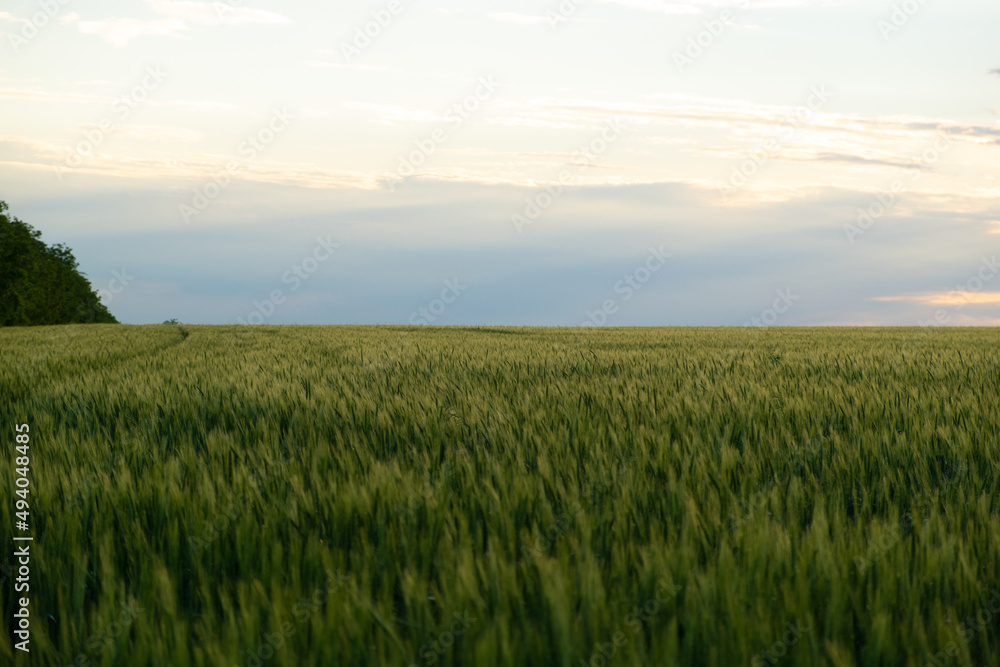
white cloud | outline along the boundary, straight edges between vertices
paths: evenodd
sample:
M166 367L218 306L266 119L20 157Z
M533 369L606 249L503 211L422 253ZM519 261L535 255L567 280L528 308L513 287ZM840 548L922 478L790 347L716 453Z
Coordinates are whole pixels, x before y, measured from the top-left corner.
M29 24L31 22L26 19L18 17L13 15L8 12L0 11L0 20L15 23Z
M80 93L50 92L36 89L26 90L10 88L0 88L0 99L10 99L59 103L69 103L112 104L119 98L94 95ZM194 111L219 110L231 110L237 108L235 104L208 100L148 100L143 103L152 107L161 107L176 108Z
M736 135L751 138L796 132L796 143L816 141L818 149L847 148L854 152L879 141L930 143L936 136L945 135L953 142L988 147L1000 144L1000 125L986 125L920 116L884 116L872 117L819 111L800 121L793 119L801 107L682 95L658 95L653 98L664 103L644 104L629 103L613 104L582 100L548 99L498 105L506 114L489 118L486 122L534 127L573 128L598 125L616 116L640 124L695 127L730 130ZM780 128L784 120L789 127ZM859 153L863 158L872 156Z
M543 24L548 22L548 19L544 16L533 15L510 12L495 12L487 15L490 20L501 22L505 22L523 24Z
M304 65L310 67L348 70L365 71L378 71L380 72L391 71L391 68L384 66L365 65L355 64L347 64L324 61L306 61Z
M163 180L178 179L202 181L217 175L227 163L232 162L232 157L206 154L194 154L184 157L142 158L111 154L95 151L74 173L118 178ZM322 168L314 165L258 161L241 165L237 178L244 181L288 185L310 188L348 188L374 191L380 187L376 176L355 171ZM55 163L61 162L65 155L66 147L54 143L19 137L0 135L0 165L13 166L34 171L51 172ZM133 126L125 133L133 138L160 139L186 132L183 128L174 128Z
M270 11L232 6L222 2L207 3L184 0L169 1L165 0L148 0L148 4L157 12L164 15L200 25L279 24L291 22L287 17Z
M75 24L81 33L99 36L115 46L123 47L135 39L146 36L157 36L182 40L193 25L207 26L290 23L287 17L270 11L233 6L220 2L211 3L188 1L147 0L146 5L162 17L149 19L111 17L99 20L82 20L79 14L71 13L61 19L62 24Z
M152 106L170 107L194 111L217 111L238 109L237 105L231 103L206 100L167 100L165 101L150 101L146 103Z
M604 4L616 5L643 11L672 15L677 15L703 13L704 9L725 9L744 10L786 8L818 6L834 6L842 4L841 0L684 0L680 2L668 2L664 0L599 0Z
M111 18L95 21L81 21L76 13L65 16L64 23L70 24L75 23L80 33L99 36L115 46L124 47L134 39L145 36L156 36L172 38L183 38L183 33L188 29L183 20L173 18L149 20L145 21L131 18Z
M193 142L202 138L202 133L188 128L152 125L119 125L113 129L113 136L146 141ZM89 129L98 128L96 125L84 126Z
M664 2L661 0L600 0L605 4L612 4L643 11L674 15L694 14L701 13L701 9L697 6L690 4L684 4L668 2Z
M366 112L370 113L378 122L385 124L393 124L400 121L419 122L437 122L443 120L444 116L442 113L410 108L394 105L387 105L362 102L345 102L342 106L347 109Z
M26 100L59 102L100 103L111 102L113 98L92 95L80 93L52 93L40 90L25 90L10 88L0 88L0 99L11 99Z

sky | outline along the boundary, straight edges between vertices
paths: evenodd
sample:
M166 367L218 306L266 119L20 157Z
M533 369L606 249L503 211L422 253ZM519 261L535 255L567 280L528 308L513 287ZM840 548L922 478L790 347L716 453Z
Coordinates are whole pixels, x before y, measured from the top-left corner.
M14 0L0 8L0 200L51 243L67 243L110 312L126 323L371 324L607 326L1000 325L1000 54L996 40L1000 6L993 0L513 0L382 0L354 3L156 0Z

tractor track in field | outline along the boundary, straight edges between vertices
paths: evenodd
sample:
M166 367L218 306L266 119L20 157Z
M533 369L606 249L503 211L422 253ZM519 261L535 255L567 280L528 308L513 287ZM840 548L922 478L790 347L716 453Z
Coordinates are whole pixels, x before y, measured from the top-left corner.
M54 382L67 379L68 372L63 368L48 361L31 368L0 386L0 393L9 396L39 396L52 387ZM92 358L85 371L73 373L78 381L96 372L102 372L121 367L143 356L153 357L182 344L190 334L179 326L179 338L162 345L139 350L134 353L126 355L120 353L107 359Z

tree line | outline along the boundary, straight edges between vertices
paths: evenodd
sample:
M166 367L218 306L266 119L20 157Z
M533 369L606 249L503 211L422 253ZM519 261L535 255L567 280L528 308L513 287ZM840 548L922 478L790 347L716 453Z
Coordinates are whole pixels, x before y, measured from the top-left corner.
M23 326L80 323L117 323L116 319L100 301L88 280L79 270L79 265L69 248L62 244L48 245L41 240L41 232L13 216L6 214L9 206L0 200L0 326Z

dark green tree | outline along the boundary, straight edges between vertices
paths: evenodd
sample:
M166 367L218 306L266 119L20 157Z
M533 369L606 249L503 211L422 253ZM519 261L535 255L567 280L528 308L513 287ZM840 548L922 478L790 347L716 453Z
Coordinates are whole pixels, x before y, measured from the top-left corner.
M77 262L70 249L63 244L47 245L41 240L41 233L17 218L6 214L8 205L0 200L0 326L16 326L82 323L118 323L101 302L87 279L80 273Z

